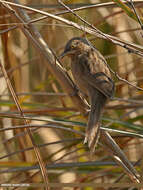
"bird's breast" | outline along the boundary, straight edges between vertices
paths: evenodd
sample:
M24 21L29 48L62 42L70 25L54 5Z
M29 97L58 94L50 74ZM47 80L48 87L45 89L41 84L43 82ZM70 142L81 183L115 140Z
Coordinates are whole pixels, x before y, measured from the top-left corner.
M88 95L88 82L87 84L84 68L83 66L80 62L80 61L79 57L75 57L74 60L71 60L71 69L74 80L79 89L85 94Z

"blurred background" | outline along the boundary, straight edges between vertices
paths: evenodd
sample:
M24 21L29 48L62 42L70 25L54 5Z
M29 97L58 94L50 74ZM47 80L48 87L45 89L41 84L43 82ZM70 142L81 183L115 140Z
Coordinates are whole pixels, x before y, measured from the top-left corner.
M24 34L20 21L17 25L15 17L11 15L7 8L2 5L0 0L0 62L5 68L8 76L20 103L22 110L32 127L31 130L34 138L34 142L38 145L42 157L47 166L48 175L50 183L89 183L93 182L100 183L130 182L129 176L125 174L123 168L119 165L115 163L112 157L106 149L101 141L96 149L94 156L91 156L87 145L83 143L85 129L87 121L87 117L81 113L77 106L72 100L72 95L69 96L57 78L47 67L49 63L40 52L33 46L33 42ZM68 40L75 36L85 37L104 55L110 67L113 71L112 76L116 86L116 91L114 97L106 106L102 119L102 127L105 127L116 142L126 155L130 162L134 164L137 171L142 175L143 162L142 157L143 153L142 142L143 124L143 91L138 89L143 87L143 61L142 56L138 55L127 48L122 46L116 45L113 41L96 36L72 26L51 17L47 17L32 23L55 56L59 56ZM16 104L7 85L3 72L0 71L0 140L1 144L0 149L0 183L42 183L41 173L39 172L37 159L34 153L32 145L25 129L19 126L25 126L24 122L17 109ZM82 1L78 0L70 0L68 1L62 1L71 9L85 7L75 12L86 21L104 33L112 36L126 45L126 40L136 51L142 50L143 36L142 26L137 18L131 3L133 1L126 1L126 7L123 7L122 1L86 0ZM73 22L86 28L87 24L82 22L79 18L71 13L65 13L65 8L57 0L33 0L22 0L18 2L23 5L50 13ZM137 14L140 18L142 23L143 5L143 1L134 1L133 2ZM72 78L70 67L70 59L64 58L60 63L66 69L66 73ZM40 13L30 10L23 9L31 20L37 19L42 16ZM104 187L100 188L90 187L60 187L50 188L53 189L84 189L88 190L95 189L112 189ZM17 11L16 7L12 6L13 10ZM17 187L12 189L22 189ZM15 3L18 1L10 1ZM54 64L56 68L56 62Z

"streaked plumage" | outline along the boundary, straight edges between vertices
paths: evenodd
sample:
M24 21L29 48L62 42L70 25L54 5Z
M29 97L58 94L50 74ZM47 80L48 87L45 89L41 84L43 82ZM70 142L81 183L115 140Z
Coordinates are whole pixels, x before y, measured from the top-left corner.
M114 90L114 84L111 78L111 75L108 67L106 61L99 51L89 43L86 39L77 37L70 40L69 40L65 47L65 49L62 55L62 56L66 55L70 56L71 60L71 68L74 79L76 84L81 91L89 97L89 99L91 106L91 110L89 114L88 122L86 131L85 142L88 142L88 144L92 151L94 151L96 144L97 144L100 132L100 118L102 114L103 110L104 107L108 99L113 96Z

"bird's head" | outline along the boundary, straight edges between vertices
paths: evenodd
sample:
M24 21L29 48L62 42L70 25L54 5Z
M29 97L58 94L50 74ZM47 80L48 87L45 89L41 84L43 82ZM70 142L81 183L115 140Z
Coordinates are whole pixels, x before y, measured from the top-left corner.
M89 47L90 44L89 43L85 38L75 37L71 39L67 42L67 43L65 47L64 51L60 56L60 58L63 58L65 56L72 56L76 54L79 54L83 51L85 51L85 48Z

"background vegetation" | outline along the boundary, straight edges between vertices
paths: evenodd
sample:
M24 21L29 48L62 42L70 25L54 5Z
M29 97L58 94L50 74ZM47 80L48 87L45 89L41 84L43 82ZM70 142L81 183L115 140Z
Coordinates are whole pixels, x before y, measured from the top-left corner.
M71 0L67 1L45 0L38 1L24 0L19 1L15 0L4 1L0 0L0 65L1 69L0 78L0 127L0 140L1 144L0 149L0 184L32 184L23 189L43 189L45 184L45 189L83 189L87 190L96 189L139 189L139 186L142 181L143 170L143 152L142 139L143 128L142 124L143 118L143 66L142 62L143 52L143 36L142 13L143 1L127 0L125 4L119 0L107 1L93 0L79 1ZM116 90L114 98L107 104L102 121L101 136L99 144L96 149L95 154L91 156L90 152L86 144L83 144L84 135L87 119L87 112L89 106L77 92L74 84L72 78L69 59L65 57L62 61L57 59L68 40L76 36L86 37L106 58L111 70L116 86ZM22 189L22 187L8 187L8 189Z

